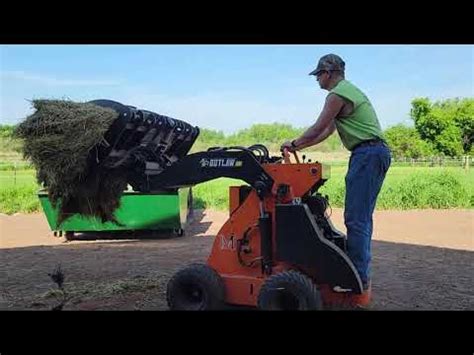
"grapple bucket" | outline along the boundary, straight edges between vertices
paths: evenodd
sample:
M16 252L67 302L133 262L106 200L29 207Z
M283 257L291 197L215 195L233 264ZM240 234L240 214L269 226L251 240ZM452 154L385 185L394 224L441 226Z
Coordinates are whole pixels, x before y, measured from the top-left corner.
M115 110L119 115L105 135L106 145L102 145L99 154L102 167L108 169L125 168L129 170L129 183L136 191L149 192L150 188L148 183L150 176L157 175L174 163L178 161L188 153L199 134L199 129L183 121L158 114L150 111L138 109L132 106L127 106L111 100L95 100L90 102L95 105Z

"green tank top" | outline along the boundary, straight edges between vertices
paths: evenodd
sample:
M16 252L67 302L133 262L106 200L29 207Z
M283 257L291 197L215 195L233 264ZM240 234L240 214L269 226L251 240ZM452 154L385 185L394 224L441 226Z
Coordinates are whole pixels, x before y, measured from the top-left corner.
M356 145L364 141L379 138L385 141L375 110L367 97L362 91L347 80L341 80L330 92L330 94L336 94L352 102L353 104L353 112L348 116L336 117L335 124L339 135L343 144L348 150L352 150Z

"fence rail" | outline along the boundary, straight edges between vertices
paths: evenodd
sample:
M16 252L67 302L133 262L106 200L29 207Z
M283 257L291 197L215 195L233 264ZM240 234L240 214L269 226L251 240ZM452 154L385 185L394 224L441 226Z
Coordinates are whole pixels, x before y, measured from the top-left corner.
M435 157L416 158L400 157L393 157L392 162L398 166L414 166L437 167L461 167L467 170L472 164L473 156L463 156L459 158L450 158L439 156Z

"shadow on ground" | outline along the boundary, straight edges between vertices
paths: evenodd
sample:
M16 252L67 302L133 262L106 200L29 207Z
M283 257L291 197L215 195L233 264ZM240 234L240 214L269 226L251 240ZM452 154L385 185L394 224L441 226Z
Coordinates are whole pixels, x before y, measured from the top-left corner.
M198 211L184 236L178 237L168 235L117 235L105 237L101 235L59 245L0 249L0 258L2 262L0 273L1 294L0 309L50 309L55 303L55 286L48 275L60 263L65 275L65 288L72 297L64 309L75 310L167 310L165 292L168 279L180 268L194 262L205 262L213 243L213 235L207 234L210 222L202 222L204 212ZM379 241L373 241L373 301L371 309L378 310L474 310L474 293L471 287L474 283L473 252L443 248Z

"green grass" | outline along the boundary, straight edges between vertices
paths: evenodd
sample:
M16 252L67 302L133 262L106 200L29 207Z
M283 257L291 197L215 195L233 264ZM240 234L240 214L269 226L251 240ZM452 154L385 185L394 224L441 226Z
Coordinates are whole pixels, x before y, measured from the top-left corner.
M0 189L8 188L18 186L31 186L29 187L37 186L35 174L35 170L30 169L28 170L19 170L15 171L11 170L0 170Z
M6 188L0 187L0 213L12 214L17 212L28 213L35 212L40 210L40 204L37 195L38 187L34 184L29 185L23 185L11 186Z
M451 208L474 208L474 168L467 171L460 168L450 167L404 167L392 166L388 173L377 202L377 209L417 209L432 208L436 209ZM10 214L17 212L32 212L41 210L37 196L39 187L36 182L34 170L18 170L15 175L15 171L0 171L0 212ZM196 208L210 208L224 211L228 209L229 186L246 184L242 181L233 179L222 178L197 185L192 189ZM331 177L319 191L328 196L332 207L343 207L345 192L344 179L347 169L347 165L335 165L331 164Z
M454 208L474 208L474 169L466 171L460 168L452 167L399 167L395 166L390 168L379 196L377 204L377 209L397 209L401 210L412 209L422 209L431 208L435 209ZM221 210L228 210L228 186L245 184L239 180L222 178L195 186L193 189L197 208L211 208ZM319 191L328 196L332 207L343 207L345 194L345 175L347 171L347 165L341 165L331 166L331 177Z
M34 169L33 165L31 163L23 161L16 161L12 162L8 161L0 161L0 171L5 171L5 170L9 171L22 170L30 170Z
M40 207L39 199L37 197L37 193L40 188L36 182L35 171L33 170L5 171L0 170L0 213L12 214L18 212L27 213L39 211Z
M390 168L378 198L377 209L396 209L401 210L434 208L432 209L455 208L474 208L474 170L466 171L460 168L450 167L435 167L431 168L419 167L399 167L395 166ZM329 196L331 205L335 207L344 207L345 187L344 178L348 167L331 167L331 177L319 191Z
M220 210L228 210L229 206L229 186L238 186L246 183L238 179L221 178L215 180L200 184L193 187L194 204L195 208L208 208Z

